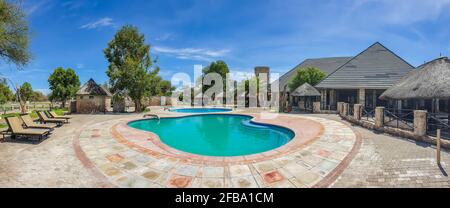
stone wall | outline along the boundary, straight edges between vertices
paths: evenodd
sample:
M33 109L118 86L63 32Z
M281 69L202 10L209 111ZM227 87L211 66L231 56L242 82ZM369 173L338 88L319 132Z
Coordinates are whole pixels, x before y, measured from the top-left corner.
M103 113L109 109L110 107L105 106L107 105L111 106L110 102L111 102L109 98L109 104L107 104L108 100L105 96L97 96L81 95L83 96L78 95L77 97L76 106L76 113L84 114L99 113Z

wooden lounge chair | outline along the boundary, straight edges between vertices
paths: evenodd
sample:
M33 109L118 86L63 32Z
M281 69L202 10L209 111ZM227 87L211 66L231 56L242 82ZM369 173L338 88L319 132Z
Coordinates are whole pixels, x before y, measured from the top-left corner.
M37 113L39 117L41 122L45 124L50 123L55 123L60 126L60 125L64 125L62 124L66 123L66 119L58 119L48 118L48 116L42 111L38 111Z
M9 118L5 118L9 127L11 132L11 136L14 138L18 136L22 136L30 138L34 137L39 139L40 140L44 138L49 135L49 130L39 129L26 129L22 127L23 122L17 117L7 117Z
M21 118L27 128L45 129L52 130L58 125L54 124L36 124L30 116L30 115L26 114L28 115L22 115Z
M73 117L65 116L59 116L53 111L47 111L49 118L58 119L66 119L68 123L68 120L72 118Z

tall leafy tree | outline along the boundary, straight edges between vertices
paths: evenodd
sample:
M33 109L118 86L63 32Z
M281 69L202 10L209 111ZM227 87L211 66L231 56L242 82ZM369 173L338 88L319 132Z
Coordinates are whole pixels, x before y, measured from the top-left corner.
M211 73L216 73L220 75L222 77L223 83L224 92L225 92L226 80L226 76L229 71L228 65L223 61L222 60L218 60L218 61L213 62L209 65L203 69L203 78L206 74ZM205 85L206 86L203 86L202 91L204 92L211 87L213 86L211 85Z
M34 92L30 83L26 82L21 85L19 89L19 95L21 100L25 102L30 101L32 101L34 98Z
M33 94L33 101L37 102L41 102L48 101L48 98L45 94L44 96L44 93L38 91L34 91Z
M10 88L9 87L6 79L1 79L0 82L0 104L2 105L9 101L13 100L14 99L14 95Z
M29 31L25 13L23 11L18 5L12 3L5 0L0 0L0 60L4 60L8 63L12 63L18 66L18 67L22 67L27 64L30 60L31 56L29 52Z
M69 68L66 70L61 67L57 67L54 71L50 76L48 80L51 91L52 89L51 95L49 99L53 101L62 101L62 106L64 109L66 101L74 97L79 89L80 85L79 77L78 77L73 69Z
M291 92L293 91L305 83L309 83L310 85L314 86L317 84L326 77L325 73L319 69L314 67L306 67L308 68L304 68L298 69L295 75L290 81L288 84L288 86Z
M162 79L158 76L159 68L151 69L152 65L150 54L150 45L146 44L144 35L140 33L136 27L130 25L126 25L117 32L104 51L105 56L109 63L109 65L106 73L109 78L109 83L113 94L127 95L135 102L135 109L138 113L143 110L142 105L142 99L146 96L158 95L160 90L159 83Z
M171 82L167 80L162 80L160 83L160 87L161 91L160 95L165 96L171 96L173 91L175 91L176 88L171 86Z

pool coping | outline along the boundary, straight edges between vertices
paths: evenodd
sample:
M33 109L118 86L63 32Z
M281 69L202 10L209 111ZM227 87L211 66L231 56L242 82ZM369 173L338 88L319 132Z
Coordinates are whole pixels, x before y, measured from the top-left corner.
M297 122L299 119L311 121L318 123L323 127L329 125L333 125L332 129L336 128L334 122L346 127L348 130L340 131L332 133L326 129L326 131L322 130L320 135L314 139L312 139L300 147L294 148L292 152L288 152L284 154L276 155L264 155L264 160L256 160L253 158L244 158L248 161L238 162L229 161L221 157L213 161L203 161L203 163L195 164L198 160L180 159L172 153L165 153L157 152L161 149L154 149L158 151L156 152L140 146L134 142L140 143L153 144L152 142L147 142L147 140L134 139L132 138L139 135L131 133L127 135L134 141L130 141L119 134L114 135L113 132L119 127L133 120L144 120L137 118L124 118L111 120L107 130L108 134L99 134L98 128L90 128L88 124L83 125L75 134L73 142L73 146L77 157L88 171L98 180L97 185L99 187L115 188L124 186L123 182L118 183L124 176L118 177L112 176L99 166L107 163L111 165L115 164L120 165L110 156L117 156L122 158L129 157L119 152L114 153L109 151L100 153L103 156L93 154L91 149L84 150L87 140L85 140L90 138L96 141L111 140L141 154L149 156L155 159L178 164L183 164L192 167L211 167L226 168L223 177L224 187L236 187L236 184L230 184L230 180L234 180L233 177L240 177L235 175L230 175L231 167L244 166L250 169L251 175L249 176L255 180L259 187L286 187L302 187L321 188L330 187L348 166L352 161L359 151L362 143L362 136L352 126L345 122L325 119L318 119L309 116L299 117L289 114L278 114L290 118L289 120L277 118L281 123L285 123L302 124ZM320 180L316 180L312 184L308 183L302 185L295 181L301 176L297 175L293 176L286 173L286 169L282 170L284 166L277 166L280 162L287 159L290 163L298 160L302 161L304 159L295 159L296 155L303 151L307 152L314 151L313 154L325 161L330 157L327 155L322 155L320 146L323 138L329 144L329 136L331 136L339 141L352 141L348 150L336 150L339 151L346 151L342 158L338 156L337 159L330 159L337 162L337 165L321 174ZM199 181L209 180L207 176L202 176L201 170L197 176L183 176L183 174L177 172L179 168L169 170L164 169L162 175L166 170L166 183L163 179L154 186L161 187L200 187ZM275 170L263 170L261 165L270 163L276 165ZM315 164L306 171L311 174L319 174ZM130 127L122 129L127 131L130 129L143 135L148 137L150 132L141 132ZM238 113L241 115L253 115L256 113ZM169 117L175 117L186 116L186 114L178 114L178 116L166 116ZM338 141L337 145L345 148L346 144L342 144ZM241 180L253 180L249 178L243 179L247 176L242 176ZM176 184L178 180L186 182L182 184ZM349 129L353 138L348 138ZM79 137L81 132L83 132L83 138ZM315 145L315 141L319 142L319 146ZM134 180L132 175L129 175L130 179ZM79 143L81 138L84 143ZM151 166L147 166L151 168L159 168ZM124 174L135 174L133 173L122 173ZM312 150L309 147L315 146ZM91 132L86 135L86 131ZM124 158L124 162L129 161ZM291 157L289 160L285 157ZM95 161L91 160L95 157ZM125 186L127 188L130 184ZM202 187L204 186L202 181ZM285 183L290 183L291 185Z
M319 132L312 137L308 138L304 141L299 141L305 138L300 138L298 132L288 127L264 122L258 121L259 118L254 114L248 113L241 113L228 112L224 113L209 113L182 115L176 115L164 117L162 118L178 118L195 116L224 114L229 115L244 116L248 116L252 117L251 121L259 124L275 126L288 129L294 133L294 137L286 144L271 150L259 153L241 156L207 156L186 152L173 148L161 141L160 137L156 134L152 132L138 129L128 126L128 123L143 120L150 120L148 119L130 119L114 125L111 129L111 133L116 141L136 150L142 153L154 156L159 154L178 159L195 164L203 164L213 166L218 166L242 164L250 164L280 157L291 153L310 144L321 137L324 131L324 126L320 123L309 119L301 118L295 118L297 119L313 123L319 126ZM134 132L138 132L146 136L148 141L152 142L155 145L165 151L165 153L157 152L156 151L137 144L130 141L116 129L118 126L125 127L127 131Z

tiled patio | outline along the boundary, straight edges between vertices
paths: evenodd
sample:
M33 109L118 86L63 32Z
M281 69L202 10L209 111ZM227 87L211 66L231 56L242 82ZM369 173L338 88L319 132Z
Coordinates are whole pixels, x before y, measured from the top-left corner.
M132 138L113 136L112 126L119 127L124 122L142 117L142 115L125 114L123 115L75 115L70 124L56 130L50 138L40 143L8 140L0 145L0 187L450 187L449 171L450 155L447 151L442 153L442 167L437 167L435 159L435 147L424 144L373 132L359 127L350 127L334 115L281 115L281 120L286 125L298 126L296 122L304 122L325 127L316 137L317 131L311 130L299 140L301 145L289 151L272 154L264 153L262 158L248 157L237 159L221 158L209 163L201 157L186 159L186 155L155 144L155 140L144 140L151 138L148 133L135 131ZM161 116L173 115L172 113L160 112ZM360 135L361 143L358 142L356 135Z
M357 137L353 132L351 128L339 122L318 118L300 116L282 115L277 119L265 120L255 115L255 121L287 126L294 130L296 137L288 144L275 150L261 154L239 157L206 157L180 152L161 143L156 135L130 128L125 124L132 119L122 119L102 122L87 126L75 140L76 153L86 167L90 168L91 173L103 181L105 186L116 187L316 187L325 187L331 184L352 158L357 151L359 144Z

